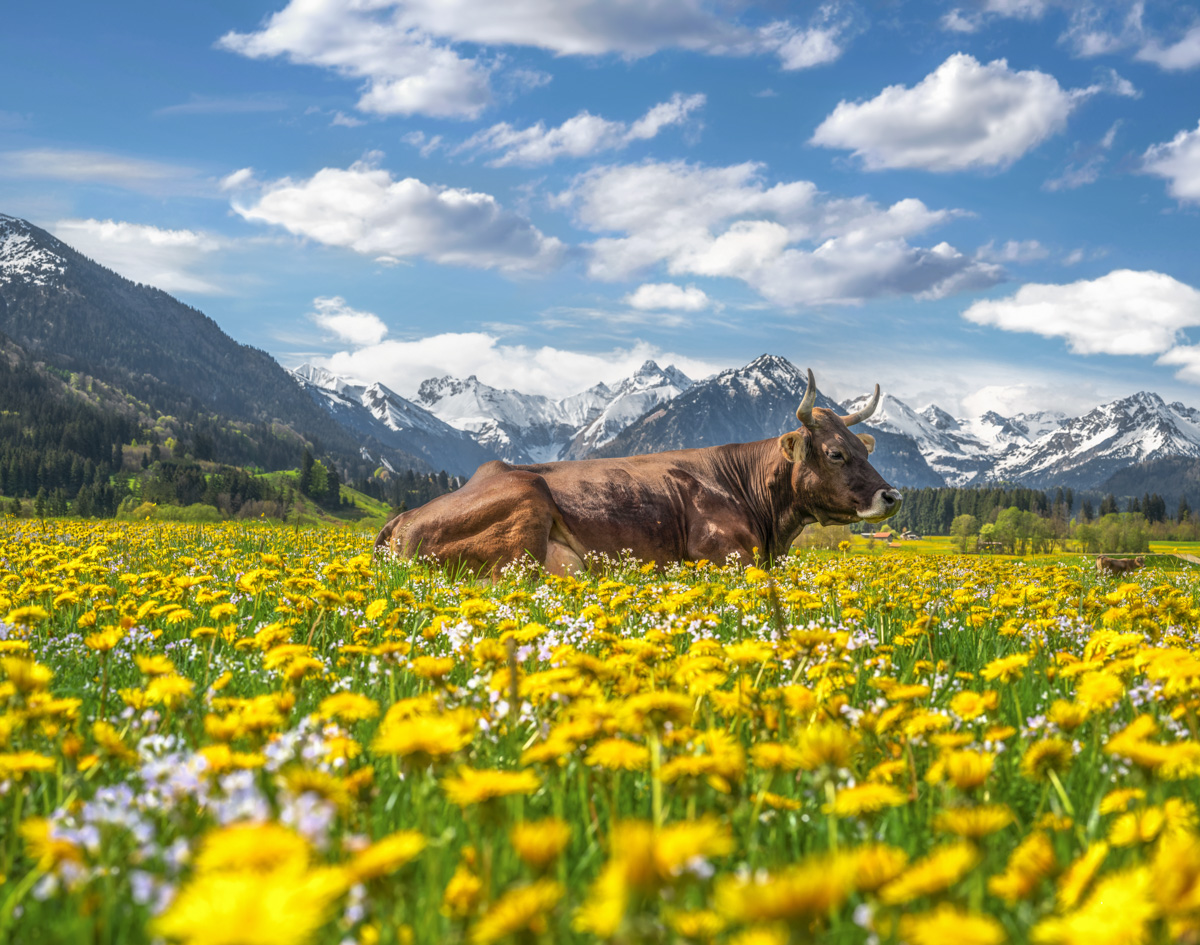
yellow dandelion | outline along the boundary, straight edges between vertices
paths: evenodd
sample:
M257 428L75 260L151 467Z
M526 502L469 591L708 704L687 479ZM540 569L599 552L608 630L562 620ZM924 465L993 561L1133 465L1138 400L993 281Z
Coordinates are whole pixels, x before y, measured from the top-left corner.
M461 766L456 775L442 779L442 787L451 802L461 807L465 807L516 794L531 794L539 789L541 782L535 773L527 770L507 771L492 769L477 769Z
M321 701L317 714L327 718L334 718L348 724L377 717L380 711L379 704L374 700L362 694L351 692L342 692L327 697Z
M489 945L507 936L522 932L526 932L536 936L546 932L548 913L557 905L566 890L558 883L548 879L542 879L507 891L491 905L470 931L469 938L471 945Z
M880 898L885 904L896 905L946 890L967 875L980 861L980 853L974 845L965 841L936 849L920 860L913 863L903 874L881 889Z
M1008 939L1002 925L992 917L976 913L971 913L944 902L931 912L901 916L899 924L900 938L909 945L943 945L948 942L953 942L957 945L1000 945Z
M1090 845L1087 850L1066 869L1058 881L1056 897L1059 909L1065 911L1074 908L1089 885L1107 856L1110 848L1108 843L1101 841Z
M832 813L838 817L855 817L877 812L886 808L901 806L910 800L909 795L890 785L873 783L866 783L837 791L832 804L826 804L821 809L826 813Z
M589 751L585 758L586 763L612 770L620 770L627 771L644 770L649 767L650 759L649 749L645 746L623 738L609 738L597 742Z
M1014 821L1013 813L1006 805L992 804L975 807L962 807L943 810L934 817L934 828L940 832L953 834L968 839L976 840L1002 830Z
M1004 657L1000 657L989 662L980 673L985 680L992 681L998 680L1006 685L1023 676L1022 670L1030 663L1030 655L1026 653L1018 653Z
M560 818L553 817L535 821L522 821L516 824L510 832L510 842L520 858L527 864L537 870L545 870L554 862L570 842L572 832L568 823Z
M981 693L970 691L964 691L957 694L950 700L949 707L954 714L965 721L971 721L990 711L995 710L998 704L998 694L994 689Z
M1039 945L1134 945L1149 941L1149 924L1160 914L1149 887L1149 872L1144 868L1134 868L1107 875L1098 882L1094 891L1078 909L1063 916L1044 919L1033 928L1030 939Z
M392 834L377 841L357 854L348 866L348 871L355 881L360 882L380 877L394 872L415 859L426 848L428 841L423 835L415 831L402 830Z
M747 878L725 875L718 880L715 892L716 909L726 918L745 923L791 921L824 916L841 905L853 891L855 883L856 859L850 855L839 857L821 857L811 859L768 875Z
M844 768L849 766L860 751L861 741L860 736L855 732L833 723L819 722L800 731L795 743L799 761L799 766L805 770L814 770L824 766L836 768Z
M1074 753L1071 743L1058 736L1050 736L1030 745L1025 752L1020 763L1020 771L1022 775L1031 780L1040 782L1048 780L1051 772L1058 774L1066 771L1073 759Z

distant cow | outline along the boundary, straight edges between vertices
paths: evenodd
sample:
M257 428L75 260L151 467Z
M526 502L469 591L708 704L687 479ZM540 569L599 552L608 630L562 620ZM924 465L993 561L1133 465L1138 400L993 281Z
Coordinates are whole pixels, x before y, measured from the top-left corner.
M779 437L760 441L627 457L518 465L495 461L483 464L461 489L394 517L378 534L374 548L404 557L427 555L442 563L490 574L517 560L530 560L561 575L584 567L584 557L594 552L616 558L627 552L662 566L677 561L707 559L722 563L733 554L744 566L759 557L765 564L786 554L799 532L809 523L834 524L885 520L899 509L902 496L883 479L867 460L875 439L846 429L871 415L879 403L879 386L868 406L845 417L815 405L817 388L810 369L807 389L796 414L800 427Z
M1145 560L1142 555L1132 559L1113 558L1101 555L1096 560L1097 571L1099 575L1109 574L1118 575L1132 572L1144 567Z

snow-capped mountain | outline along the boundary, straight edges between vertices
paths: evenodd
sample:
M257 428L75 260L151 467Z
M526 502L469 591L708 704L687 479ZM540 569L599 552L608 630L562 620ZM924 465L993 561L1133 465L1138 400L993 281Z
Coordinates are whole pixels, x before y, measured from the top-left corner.
M496 458L495 454L479 444L469 435L447 424L426 410L380 384L356 385L318 366L305 364L289 372L304 390L341 425L359 436L373 438L375 445L364 445L365 454L393 469L398 463L412 468L410 457L418 457L417 471L445 470L454 475L469 475L482 463ZM404 457L390 457L388 451L399 451Z
M597 415L579 431L561 456L565 459L583 458L592 451L609 443L635 420L690 388L694 382L675 367L660 368L654 361L647 360L635 373L612 389L607 403Z
M417 400L425 408L455 428L469 433L481 444L513 463L535 463L582 457L596 447L611 440L633 420L650 409L673 398L693 383L673 365L662 369L654 361L646 361L635 374L611 387L602 383L560 400L491 387L473 375L465 379L446 377L427 380L420 385Z
M1099 406L1081 417L1063 419L1056 428L1043 433L1028 445L1013 450L998 458L988 478L1013 480L1039 487L1058 485L1082 487L1097 486L1116 472L1134 464L1170 457L1200 457L1200 412L1179 403L1167 404L1156 394L1145 391Z
M54 251L45 239L40 239L30 224L20 219L0 214L0 286L16 282L41 286L48 285L66 271L66 259Z
M421 382L416 399L420 405L452 427L470 434L477 442L509 462L524 464L557 460L577 429L559 403L543 396L493 388L472 375L465 379L446 376ZM572 404L576 416L590 416L593 406L598 411L606 390L598 391L594 388Z
M1157 394L1143 392L1099 406L1081 417L1072 418L1057 412L1025 413L1006 418L993 411L969 420L957 419L934 404L917 411L890 395L885 395L871 425L912 438L931 467L951 486L982 485L992 482L1017 482L1037 488L1064 486L1099 488L1113 473L1136 464L1171 457L1200 457L1200 411L1179 403L1167 404ZM842 405L845 411L859 408L864 400L860 398Z
M593 455L617 456L757 440L777 436L797 426L795 413L807 385L807 375L785 358L765 354L742 368L728 370L692 385L688 390L637 420ZM875 434L878 447L871 461L884 477L898 485L917 487L943 485L942 477L929 468L912 437L864 424L855 430ZM817 406L844 412L837 404L818 392Z
M988 446L964 424L936 405L930 405L918 412L890 394L884 394L875 413L868 422L873 428L911 438L928 464L949 485L963 485L993 466L993 456ZM842 411L847 413L860 409L870 398L868 394L844 403Z

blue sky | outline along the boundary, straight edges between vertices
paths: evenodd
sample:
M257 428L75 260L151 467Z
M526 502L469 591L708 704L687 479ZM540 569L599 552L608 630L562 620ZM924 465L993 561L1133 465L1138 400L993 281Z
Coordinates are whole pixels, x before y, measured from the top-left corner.
M0 212L25 217L126 276L160 286L212 316L231 336L269 351L290 367L308 359L410 395L425 376L476 374L488 383L558 396L627 374L649 356L698 376L772 351L815 370L826 392L848 398L875 381L916 407L932 400L957 413L1081 408L1143 388L1200 404L1200 8L1192 4L1023 0L811 4L714 0L278 0L195 4L20 4L8 11L0 51L9 78L0 94Z

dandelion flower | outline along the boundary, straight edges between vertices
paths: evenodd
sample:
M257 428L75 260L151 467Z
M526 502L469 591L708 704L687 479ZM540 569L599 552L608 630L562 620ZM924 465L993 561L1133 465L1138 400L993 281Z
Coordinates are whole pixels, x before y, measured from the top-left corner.
M534 772L526 770L516 771L507 771L492 769L477 769L461 766L456 775L442 779L442 786L449 800L460 807L464 807L515 794L533 794L540 786L540 780Z

